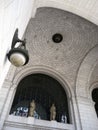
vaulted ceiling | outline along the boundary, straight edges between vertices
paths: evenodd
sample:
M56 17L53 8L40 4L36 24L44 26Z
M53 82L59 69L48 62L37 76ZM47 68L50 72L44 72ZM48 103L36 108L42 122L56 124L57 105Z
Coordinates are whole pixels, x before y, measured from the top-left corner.
M29 64L36 65L44 65L53 68L63 74L71 86L75 86L75 83L77 76L78 71L81 64L84 59L91 49L95 47L98 43L98 27L90 22L76 15L72 14L68 12L53 8L39 8L34 18L31 19L26 30L25 36L27 40L27 45L29 49L30 55L30 59ZM53 42L52 37L55 33L59 33L63 36L63 40L59 43L57 43Z

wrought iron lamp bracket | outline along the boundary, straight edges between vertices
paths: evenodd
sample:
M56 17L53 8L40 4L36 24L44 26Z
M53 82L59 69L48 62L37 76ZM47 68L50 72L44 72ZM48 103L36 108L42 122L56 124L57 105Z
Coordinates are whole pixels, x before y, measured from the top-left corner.
M15 32L13 37L11 49L13 49L15 46L17 42L21 42L22 44L20 45L24 47L25 50L26 48L26 39L22 40L21 41L18 37L18 27Z

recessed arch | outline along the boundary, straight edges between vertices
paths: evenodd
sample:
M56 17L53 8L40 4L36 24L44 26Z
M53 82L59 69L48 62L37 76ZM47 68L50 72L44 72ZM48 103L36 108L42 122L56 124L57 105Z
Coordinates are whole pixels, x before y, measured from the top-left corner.
M80 66L77 77L76 84L76 92L77 96L82 96L91 98L90 97L90 92L89 94L90 90L90 83L89 85L90 78L94 69L96 65L97 63L98 65L98 46L96 45L95 47L90 50L90 52L88 52L88 53L85 57L83 61Z
M21 80L25 77L31 74L41 73L44 74L48 75L54 78L60 83L67 93L68 97L70 98L75 95L74 94L73 88L72 90L70 84L66 79L68 79L62 75L58 72L47 66L37 65L36 66L32 66L24 67L23 69L16 73L16 75L13 79L12 83L13 83L12 87L15 87L15 90ZM67 87L64 87L65 86Z
M11 111L11 115L13 112L13 114L18 115L18 114L24 116L25 113L27 117L27 112L21 112L22 110L19 111L19 109L25 108L25 111L28 111L30 102L33 100L36 102L36 107L37 105L36 112L39 115L36 115L39 120L39 118L49 120L51 104L52 106L53 102L56 106L56 119L58 122L62 122L62 115L64 118L65 114L67 118L67 123L69 123L69 118L68 105L68 101L66 93L63 88L58 81L53 78L49 76L44 74L36 73L37 74L33 74L29 75L22 79L17 87L16 93L15 96L12 107Z
M74 93L72 89L70 91L70 85L69 87L68 83L66 83L65 79L61 74L56 71L53 70L53 69L46 66L41 66L37 65L39 66L34 66L24 67L21 71L17 72L17 73L12 82L13 82L12 85L13 83L12 88L14 89L14 93L16 92L18 84L19 84L21 80L22 80L26 77L32 74L35 74L40 73L44 75L47 75L53 78L59 82L59 83L62 87L66 93L66 94L68 101L69 116L69 122L72 123L74 122L73 112L72 107L73 109L72 101L72 97Z

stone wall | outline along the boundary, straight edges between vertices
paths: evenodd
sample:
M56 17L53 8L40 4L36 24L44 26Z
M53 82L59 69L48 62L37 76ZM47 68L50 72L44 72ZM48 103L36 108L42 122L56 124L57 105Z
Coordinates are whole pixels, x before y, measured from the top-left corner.
M50 8L39 8L45 6L46 7L56 7L79 15L97 24L98 24L98 10L97 8L98 4L97 0L86 0L82 1L72 0L74 1L68 0L63 0L59 1L55 0L50 1L44 0L43 1L37 0L36 1L30 0L31 1L26 0L22 1L17 0L1 1L0 6L0 28L1 32L0 43L0 60L1 58L0 67L0 86L2 85L0 92L0 129L9 129L5 126L9 123L8 121L9 113L17 86L21 79L26 76L32 73L37 73L37 72L49 74L51 76L55 77L61 83L65 86L65 90L70 93L69 96L69 102L72 119L72 124L76 130L98 130L98 120L94 108L94 104L92 101L90 93L90 87L93 83L98 82L97 78L98 66L97 50L98 38L98 27L95 25L75 15L59 10ZM30 55L30 60L28 64L22 68L15 69L17 68L11 66L9 73L8 70L10 65L6 57L6 54L10 48L12 39L14 32L17 27L19 28L19 37L22 39L23 33L27 40L27 47L29 51ZM52 39L52 35L58 32L63 35L63 41L58 44L53 43ZM31 18L31 14L34 17L36 11L35 19ZM2 84L7 73L7 76L3 85ZM36 13L37 7L38 9Z

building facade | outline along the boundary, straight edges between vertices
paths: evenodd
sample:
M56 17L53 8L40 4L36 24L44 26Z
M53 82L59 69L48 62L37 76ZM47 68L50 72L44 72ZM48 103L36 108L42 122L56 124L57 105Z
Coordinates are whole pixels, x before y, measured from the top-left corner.
M40 129L44 130L48 129L73 130L98 130L98 25L98 10L97 8L98 4L97 0L93 1L93 0L78 1L62 0L61 1L55 0L41 0L29 0L20 1L14 0L10 0L8 1L1 1L0 8L0 19L1 36L0 40L1 52L1 64L0 62L1 70L0 68L1 73L0 77L1 81L0 86L0 130L23 130ZM7 58L7 54L10 49L11 44L14 33L16 28L20 29L19 30L19 38L26 38L27 47L29 54L29 60L28 64L22 67L16 67L10 64ZM30 116L30 103L34 100L36 105L33 116ZM51 111L50 111L52 104L55 104L55 115L51 120ZM59 37L54 38L55 35L59 33L62 38L58 43Z

